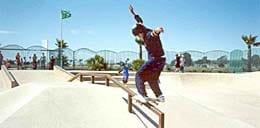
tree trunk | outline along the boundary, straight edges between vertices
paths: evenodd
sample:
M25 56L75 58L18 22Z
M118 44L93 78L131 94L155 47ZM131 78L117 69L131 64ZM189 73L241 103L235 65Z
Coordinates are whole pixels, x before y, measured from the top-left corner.
M248 63L247 64L248 72L249 72L253 71L251 69L252 66L250 65L252 64L251 61L252 63L251 59L252 61L251 56L251 45L248 45Z
M139 59L142 60L142 45L140 43L139 48Z

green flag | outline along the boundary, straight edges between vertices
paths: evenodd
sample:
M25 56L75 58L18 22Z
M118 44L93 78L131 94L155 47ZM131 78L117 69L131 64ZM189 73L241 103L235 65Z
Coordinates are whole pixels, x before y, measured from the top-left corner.
M61 18L63 19L71 17L71 13L69 11L61 10Z

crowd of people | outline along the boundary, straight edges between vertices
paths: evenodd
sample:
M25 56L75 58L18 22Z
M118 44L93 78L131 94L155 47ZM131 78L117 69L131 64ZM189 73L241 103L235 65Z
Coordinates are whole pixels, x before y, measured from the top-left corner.
M16 68L17 70L24 69L25 67L25 65L30 65L31 63L31 67L33 70L40 69L46 69L47 62L45 54L43 52L39 60L35 53L34 55L33 53L33 56L28 58L30 59L28 60L27 61L26 57L21 57L20 53L18 51L15 56L15 59L14 64L16 64ZM5 65L7 68L11 68L12 61L10 59L6 59L4 62L4 56L0 50L0 68L1 70L1 65ZM50 60L48 64L49 66L49 70L52 70L54 65L55 65L55 60L54 56L51 56Z
M26 60L26 57L21 57L19 52L18 52L15 57L15 61L17 69L18 70L25 68L24 66L30 64L31 64L31 68L35 70L38 68L38 64L40 65L40 69L46 69L46 61L47 63L46 57L44 53L42 53L42 55L38 61L36 54L33 54L33 58L29 57L29 60L31 60L31 62ZM184 73L185 62L185 58L183 54L176 54L175 63L175 72L180 72ZM4 61L4 57L0 50L0 65L3 65L3 64L8 68L12 67L11 66L11 61L7 59L8 60ZM51 56L49 63L49 69L52 70L54 65L55 65L55 60L54 56ZM123 69L127 66L125 65L121 67L125 67L121 69ZM125 77L125 79L127 78L129 77ZM1 66L0 67L1 70ZM127 72L126 74L128 74ZM125 83L127 83L126 81Z

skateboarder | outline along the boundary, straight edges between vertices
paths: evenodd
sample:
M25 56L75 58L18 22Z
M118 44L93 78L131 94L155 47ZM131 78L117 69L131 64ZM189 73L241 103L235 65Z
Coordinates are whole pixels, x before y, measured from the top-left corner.
M145 100L149 100L149 98L147 95L147 91L146 93L144 82L148 82L152 90L157 98L160 102L164 102L166 100L165 99L160 88L158 84L159 77L162 70L165 65L166 60L164 56L164 51L161 42L160 37L160 33L164 32L163 28L159 27L153 30L145 27L143 24L143 21L140 16L135 13L133 8L130 4L129 9L131 13L134 17L137 23L135 25L132 30L133 35L136 37L136 42L137 42L145 47L148 53L148 61L140 67L141 68L137 71L135 79L138 92L141 95L137 95L137 98L141 97L145 99Z
M129 75L128 71L129 69L126 63L124 63L123 62L122 67L119 71L118 73L124 72L123 73L123 80L122 80L124 84L127 84Z

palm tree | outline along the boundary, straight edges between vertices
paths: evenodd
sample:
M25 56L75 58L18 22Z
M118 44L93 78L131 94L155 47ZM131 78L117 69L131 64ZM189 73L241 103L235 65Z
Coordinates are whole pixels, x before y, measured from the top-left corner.
M106 70L107 66L107 63L106 65L105 60L102 56L96 55L96 56L87 60L86 60L88 68L91 70L100 70L98 71L102 70Z
M252 61L251 54L251 45L256 45L256 46L259 44L255 44L257 36L254 36L250 34L249 36L242 35L242 39L246 44L248 48L248 50L247 57L248 55L247 68L248 72L249 72L253 71L251 69L252 65L251 67L252 62L250 61Z
M56 44L55 44L58 48L67 48L68 47L68 43L63 40L56 39ZM63 47L61 47L61 46L62 46Z
M59 49L58 57L58 61L57 61L61 67L63 65L68 62L65 62L68 60L65 58L68 58L62 55L62 50L63 48L67 48L68 47L68 43L63 40L56 39L56 43L55 44Z
M144 40L142 39L136 39L138 38L135 39L136 43L140 44L139 45L139 59L142 60L142 45L144 44Z
M143 45L139 44L139 59L142 60L142 46Z

